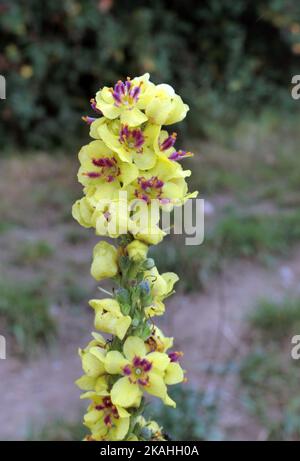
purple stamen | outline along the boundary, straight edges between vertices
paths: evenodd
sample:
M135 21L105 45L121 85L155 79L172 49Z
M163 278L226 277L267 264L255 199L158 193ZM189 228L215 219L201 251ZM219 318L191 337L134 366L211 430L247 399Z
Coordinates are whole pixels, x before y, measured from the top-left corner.
M173 362L178 362L180 358L181 357L183 356L183 352L179 351L173 351L174 352L170 352L168 355L172 363Z
M105 405L103 405L99 404L101 405L96 405L95 408L96 410L101 411L105 409Z
M166 138L160 145L160 150L165 151L163 150L168 150L169 148L173 147L176 141L177 135L175 132L174 133Z
M137 86L133 86L131 81L128 77L125 83L120 80L115 84L114 88L111 88L111 92L114 99L115 104L118 108L121 105L132 106L132 104L137 102L140 94L140 88L142 83Z
M102 115L102 113L96 106L96 102L94 98L93 97L90 101L91 107L95 112Z
M144 372L148 372L150 371L152 367L152 363L149 361L145 359L143 359L141 363L142 369L143 367Z
M95 166L106 168L110 168L114 166L115 166L116 162L117 161L113 158L101 158L99 159L93 159L92 162Z
M88 172L83 174L85 175L92 179L101 177L101 173L97 172Z
M140 86L135 86L137 87L134 87L130 93L131 96L135 102L137 102L140 92Z
M138 183L140 187L140 190L138 189L135 190L135 196L140 199L145 201L148 205L150 203L152 198L155 198L161 200L162 188L164 186L164 182L159 179L155 176L154 176L147 180L143 177L138 178Z
M131 369L127 364L123 369L123 373L127 376L131 375Z
M83 116L82 119L84 121L89 125L91 125L96 119L96 118L88 116Z
M134 367L138 367L142 365L141 364L142 360L137 356L135 356L133 360L133 365Z
M141 379L141 378L137 381L139 385L143 386L147 386L149 383L149 379L148 377L145 379Z
M122 125L119 135L119 142L126 145L129 149L136 149L137 151L141 151L141 148L145 141L143 133L141 129L136 129L130 130L127 125Z
M104 421L105 425L110 426L112 426L111 418L110 415L106 415L104 418Z
M180 150L178 151L174 151L168 158L171 160L176 161L180 160L185 157L190 157L194 155L192 153L187 151Z

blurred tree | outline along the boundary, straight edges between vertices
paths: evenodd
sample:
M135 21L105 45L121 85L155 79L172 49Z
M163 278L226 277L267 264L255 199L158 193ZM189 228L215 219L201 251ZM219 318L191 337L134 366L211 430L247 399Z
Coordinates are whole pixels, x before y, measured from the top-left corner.
M207 122L220 117L229 124L240 114L241 108L258 110L266 104L291 104L291 98L287 97L291 76L300 65L300 4L291 0L236 0L174 1L160 0L47 0L1 0L0 5L0 32L1 38L0 71L7 79L7 100L0 103L0 135L3 145L17 143L22 146L44 148L63 145L69 147L82 134L80 116L87 111L87 102L100 86L130 75L150 72L154 81L163 80L175 85L177 89L193 107L193 118L188 119L195 134L205 134Z

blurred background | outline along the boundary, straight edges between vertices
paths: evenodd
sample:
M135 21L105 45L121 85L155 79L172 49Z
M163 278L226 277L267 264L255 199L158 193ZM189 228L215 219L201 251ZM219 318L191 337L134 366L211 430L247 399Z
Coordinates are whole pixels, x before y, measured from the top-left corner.
M180 130L179 142L196 154L184 163L194 171L190 183L206 201L205 241L201 246L185 247L183 237L169 236L153 254L160 270L176 271L181 277L176 294L168 301L167 314L161 325L167 334L176 337L176 349L185 351L183 362L188 374L188 383L172 392L179 403L176 412L151 403L147 412L159 419L173 440L300 440L299 362L291 359L291 337L300 333L300 210L299 102L291 97L291 78L300 72L300 4L295 0L180 1L72 0L1 0L0 5L0 74L7 78L6 100L0 100L0 213L0 333L7 338L7 360L0 360L0 439L79 440L84 434L81 422L84 407L73 381L82 374L76 348L86 345L92 325L92 314L87 305L88 299L100 293L89 274L92 248L97 239L71 219L71 204L82 192L76 182L77 152L82 144L89 142L88 131L80 116L90 113L89 100L102 85L110 85L119 79L150 72L152 81L170 83L190 106L190 111Z

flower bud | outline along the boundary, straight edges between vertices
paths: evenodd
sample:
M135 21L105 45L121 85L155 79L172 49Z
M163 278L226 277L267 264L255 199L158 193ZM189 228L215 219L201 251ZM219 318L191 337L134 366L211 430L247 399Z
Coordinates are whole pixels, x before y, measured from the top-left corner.
M128 244L126 248L130 259L134 260L135 261L141 261L145 259L146 259L148 250L148 245L138 240L134 240L129 244Z
M118 272L118 268L117 259L118 261L117 251L115 247L104 241L100 241L94 248L93 255L93 260L91 268L91 275L98 281L107 278L114 277Z

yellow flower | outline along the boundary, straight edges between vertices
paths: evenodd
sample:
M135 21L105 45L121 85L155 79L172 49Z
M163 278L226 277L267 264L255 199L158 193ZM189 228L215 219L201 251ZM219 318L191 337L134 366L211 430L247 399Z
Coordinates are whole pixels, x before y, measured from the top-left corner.
M134 240L129 244L128 244L126 248L129 258L135 261L141 261L145 259L146 259L148 251L148 245L138 240Z
M166 234L163 230L161 230L158 224L160 219L159 206L159 202L152 202L151 208L146 201L138 199L131 202L131 210L130 225L129 230L136 240L139 240L149 245L154 245L160 242Z
M173 161L179 161L185 158L194 156L191 152L182 150L177 150L173 147L175 144L178 135L174 132L170 135L166 130L162 130L156 138L154 142L154 147L155 151L158 156L163 156Z
M119 81L115 84L114 88L103 87L96 95L96 106L103 114L107 119L113 119L120 117L121 123L128 124L128 126L137 126L148 120L147 117L142 111L147 105L152 95L154 87L153 83L149 82L149 74L147 73L140 77L137 77L132 80L128 78L125 82Z
M79 354L82 359L82 363L84 367L84 370L88 372L88 374L85 374L75 381L76 385L81 389L87 391L91 391L102 392L107 390L108 386L105 370L97 358L92 354L91 355L91 350L94 348L101 350L101 354L105 355L106 348L107 344L103 336L98 333L92 333L93 339L84 350L79 349Z
M144 391L160 398L168 405L175 406L175 402L172 401L167 394L167 388L164 380L164 376L170 362L170 360L167 354L158 352L152 352L147 354L147 350L144 341L137 337L131 336L126 339L123 348L123 354L118 351L109 351L104 359L104 363L107 373L111 374L124 375L115 382L111 390L111 399L114 404L126 407L139 406Z
M112 238L116 238L123 234L127 234L130 230L132 226L131 219L129 215L128 204L127 200L123 199L109 200L100 199L98 203L95 198L95 194L88 199L92 203L94 200L96 204L93 217L95 225L97 235L108 236Z
M119 303L114 299L108 298L99 300L95 299L89 301L90 306L95 309L95 328L101 330L105 333L111 334L117 336L121 340L123 339L130 325L132 320L130 316L124 316L121 311Z
M180 279L177 274L170 272L164 273L160 275L156 267L154 267L150 270L145 272L145 279L149 281L153 298L152 305L145 307L145 313L148 317L157 316L163 315L165 311L165 307L162 301L171 294L175 283Z
M105 343L103 345L103 339L100 334L99 337L90 342L85 349L79 349L79 354L81 358L83 370L88 377L94 378L98 378L101 376L106 374L106 372L103 364L104 358L106 354ZM82 384L82 381L79 382Z
M98 393L106 392L108 387L107 377L108 376L104 375L97 377L96 377L84 375L75 381L75 383L81 390L88 391L95 391Z
M173 338L171 337L166 337L163 333L157 326L153 326L152 329L151 334L145 342L146 346L148 352L152 352L156 351L161 352L165 352L170 348L173 346Z
M159 156L157 161L155 167L149 170L140 173L136 180L129 184L126 189L129 195L129 200L138 199L149 205L153 203L154 200L158 202L161 207L167 210L171 210L174 205L181 205L187 198L188 187L184 178L190 175L190 170L183 170L180 164L174 162L163 156Z
M118 263L117 265L118 258L117 251L115 247L104 241L100 241L94 248L93 253L93 260L91 268L91 275L98 281L107 278L114 277L118 272Z
M142 429L141 432L141 436L145 435L147 440L159 440L161 441L166 440L165 439L162 432L162 428L154 421L152 420L148 421L147 422L143 416L139 416L137 419L137 423L140 427Z
M98 132L98 128L103 124L107 124L108 123L111 125L116 124L114 123L119 124L119 122L117 119L113 120L109 120L105 117L99 117L101 118L96 118L90 125L90 131L89 133L90 137L91 137L97 140L97 139L101 139Z
M92 218L94 211L94 209L90 204L86 197L83 197L75 202L73 205L72 210L72 215L75 220L82 226L88 228L93 226L92 222Z
M148 124L143 128L138 127L132 128L125 124L108 122L108 123L100 123L97 129L99 136L110 149L118 154L119 158L124 162L134 162L139 169L143 170L152 168L155 165L157 158L154 148L154 142L157 138L159 133L160 127L156 125L152 125Z
M152 91L152 100L148 103L146 108L145 113L151 123L154 123L158 125L167 125L176 123L184 119L189 108L187 104L184 104L180 96L176 95L174 89L169 85L165 84L161 84L156 86L154 91Z
M154 226L149 226L146 228L142 228L137 231L134 232L134 235L135 239L142 240L140 241L144 242L149 245L156 245L161 242L166 234L166 233L159 228L160 227L156 225Z
M138 175L138 169L135 165L120 161L117 155L106 146L102 140L96 140L91 142L87 145L83 146L79 153L79 159L81 166L78 172L78 180L85 186L99 186L104 194L105 198L110 198L121 188L121 184L126 185L133 181Z
M111 441L119 441L124 439L129 429L130 421L130 414L122 407L114 405L109 394L103 396L99 396L96 393L88 397L92 399L92 403L88 408L88 410L84 417L84 424L90 429L93 440L98 441L104 440Z

